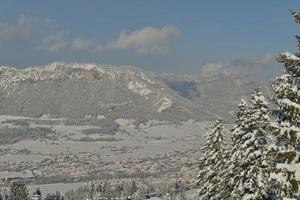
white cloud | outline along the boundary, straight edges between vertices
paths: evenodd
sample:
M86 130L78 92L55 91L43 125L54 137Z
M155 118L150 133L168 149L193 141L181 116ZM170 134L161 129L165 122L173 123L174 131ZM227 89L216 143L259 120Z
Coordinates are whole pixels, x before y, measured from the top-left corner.
M39 47L39 49L51 51L49 52L57 52L67 47L69 43L66 38L66 33L63 31L55 33L54 33L48 36L44 39Z
M79 38L74 39L72 43L71 49L78 51L85 50L91 50L92 47L93 49L94 44L92 40L88 39L84 39L79 37Z
M141 29L136 30L131 33L127 33L127 31L122 31L120 34L118 39L109 43L105 48L110 50L117 49L133 49L136 53L143 54L161 54L169 52L169 43L170 39L175 38L180 36L180 32L179 29L173 26L165 26L159 29L159 28L148 26Z
M17 38L23 38L30 37L32 33L32 25L30 19L25 15L20 15L20 16L17 22L13 24L9 24L0 22L0 40L9 40Z
M136 30L130 33L125 32L127 31L122 31L118 39L114 41L110 42L106 45L103 45L90 38L77 37L74 39L69 38L67 34L63 31L58 32L51 34L42 41L38 49L42 50L46 50L50 52L57 52L63 49L65 49L69 51L73 51L95 53L112 50L133 49L136 53L141 54L163 54L169 51L170 40L180 36L180 31L176 27L172 26L165 26L160 29L148 26L141 29Z

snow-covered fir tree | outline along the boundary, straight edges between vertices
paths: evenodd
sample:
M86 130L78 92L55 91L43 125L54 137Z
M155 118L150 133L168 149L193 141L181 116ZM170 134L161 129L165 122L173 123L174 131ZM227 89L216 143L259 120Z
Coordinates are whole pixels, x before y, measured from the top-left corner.
M239 105L239 110L236 114L235 119L235 124L231 132L232 132L232 144L231 149L228 150L227 154L225 154L227 159L226 160L225 166L219 173L222 177L222 178L219 184L221 188L220 192L218 194L221 199L234 199L231 193L233 189L234 183L234 178L236 174L236 172L234 168L236 166L236 162L238 162L238 160L232 159L232 153L238 151L239 146L241 142L241 140L243 136L247 132L241 130L244 130L247 125L246 121L247 121L249 114L249 106L246 101L242 99Z
M10 186L10 191L9 200L28 200L30 199L28 189L25 183L20 179L16 179L18 180L13 181Z
M198 177L198 184L200 188L199 195L199 199L204 200L210 200L219 199L219 191L223 189L220 184L222 177L219 172L223 171L223 167L225 166L226 160L226 152L228 148L226 143L224 139L224 130L223 125L221 120L216 120L210 127L206 135L207 140L206 144L202 150L203 151L203 155L200 160L200 171Z
M279 56L278 61L283 64L284 70L282 75L276 79L276 80L273 84L273 89L276 95L275 102L278 108L277 111L277 122L272 124L275 128L274 133L276 137L276 148L277 152L276 156L277 162L274 177L278 179L281 183L281 187L278 188L278 192L281 197L287 197L296 199L300 199L300 151L300 85L300 52L294 54L290 53L284 53ZM300 24L300 14L296 12L291 12L297 24ZM300 37L297 35L298 45L300 48Z
M239 144L241 140L241 139L246 132L241 130L245 130L247 126L248 126L246 122L247 122L249 115L249 106L245 100L243 99L242 99L239 105L239 110L236 114L235 119L235 125L232 130L232 134L233 150L238 147L236 144Z
M236 124L232 130L233 134L232 139L233 143L233 147L230 154L231 158L227 164L226 171L228 172L224 176L223 182L224 181L228 183L226 190L230 195L230 199L242 200L259 200L267 197L271 192L270 187L269 176L272 163L269 154L267 142L268 126L269 128L270 121L267 108L267 103L260 89L256 89L251 96L250 105L248 105L243 99L239 106L240 111L236 114Z
M246 101L242 99L239 105L239 110L236 114L235 119L235 124L231 132L232 132L232 144L231 148L228 152L228 154L224 169L220 172L218 173L222 174L222 178L219 185L220 185L222 189L219 193L219 196L223 199L234 199L231 193L233 189L234 183L235 185L234 178L236 174L235 167L238 161L238 160L232 158L231 154L234 152L238 151L241 140L243 136L246 132L241 130L244 130L247 125L246 121L247 121L249 114L249 106Z

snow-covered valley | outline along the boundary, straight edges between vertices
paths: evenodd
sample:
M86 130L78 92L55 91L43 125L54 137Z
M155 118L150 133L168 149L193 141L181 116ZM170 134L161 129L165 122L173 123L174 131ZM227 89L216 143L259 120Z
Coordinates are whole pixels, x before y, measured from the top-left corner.
M105 177L109 178L157 178L171 175L171 177L183 177L183 170L186 166L196 162L197 153L204 142L204 133L207 126L208 122L204 121L195 121L191 120L184 122L174 123L159 121L149 121L145 123L137 124L132 120L120 119L116 120L118 128L105 129L96 125L92 125L92 121L86 120L84 125L73 124L65 118L53 119L7 116L0 116L0 137L8 137L5 144L0 145L0 168L2 172L0 175L1 180L5 182L6 178L24 177L32 184L52 183L69 182L73 183L94 180ZM33 131L40 130L40 134L29 136L25 134L18 133L18 130L29 130ZM192 180L186 176L186 178L192 185ZM5 133L9 131L10 137Z

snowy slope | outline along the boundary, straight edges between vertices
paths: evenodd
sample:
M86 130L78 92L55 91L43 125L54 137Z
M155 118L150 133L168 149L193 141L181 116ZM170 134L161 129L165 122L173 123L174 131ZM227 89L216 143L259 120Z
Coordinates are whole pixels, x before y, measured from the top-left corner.
M185 74L181 75L169 74L156 74L156 77L166 83L166 84L180 95L191 100L196 104L206 106L210 110L215 113L219 115L224 119L232 119L232 115L237 108L241 98L248 98L254 89L259 85L262 89L266 97L270 97L272 93L270 90L271 82L270 80L264 80L257 77L249 76L238 74L234 75L232 74L218 73L220 74L206 75L189 75Z
M200 105L194 106L191 101L177 94L165 84L153 78L146 73L131 66L113 66L94 64L70 63L53 63L48 65L23 69L19 69L8 67L0 67L0 114L6 114L30 116L38 117L48 115L56 117L75 117L81 118L87 116L91 117L102 116L113 119L122 118L131 118L141 120L153 119L170 120L185 120L191 118L201 118L206 119L210 118L214 115Z

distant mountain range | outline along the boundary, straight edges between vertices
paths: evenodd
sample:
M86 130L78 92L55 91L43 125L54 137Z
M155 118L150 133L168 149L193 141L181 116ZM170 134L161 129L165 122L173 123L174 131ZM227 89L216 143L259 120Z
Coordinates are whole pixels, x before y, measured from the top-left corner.
M119 67L95 64L65 63L53 63L48 65L23 69L4 67L0 67L0 114L17 115L35 117L58 117L81 118L92 118L99 119L106 118L114 120L120 118L128 118L140 121L152 119L174 121L186 120L190 118L205 120L214 118L217 116L204 106L200 104L194 104L192 100L180 95L163 82L144 72L136 68L129 66L117 66Z
M212 112L224 119L231 121L234 113L238 108L239 103L242 98L249 99L250 94L253 92L254 88L259 87L262 89L266 97L270 99L272 95L271 88L272 79L263 79L259 77L248 74L227 73L223 73L203 74L199 73L198 75L185 75L163 74L157 74L155 77L163 81L171 88L179 94L184 97L193 101L195 104L204 106Z
M33 117L46 117L91 118L100 119L105 118L113 120L121 118L127 118L142 121L153 119L172 121L183 121L191 118L202 120L221 118L232 121L232 115L237 108L241 98L247 98L255 87L259 86L263 88L267 97L271 94L270 90L271 80L263 80L251 75L221 72L195 75L181 74L167 74L149 73L131 66L115 66L95 64L69 63L58 62L42 66L20 69L9 67L0 67L0 114L28 116Z

